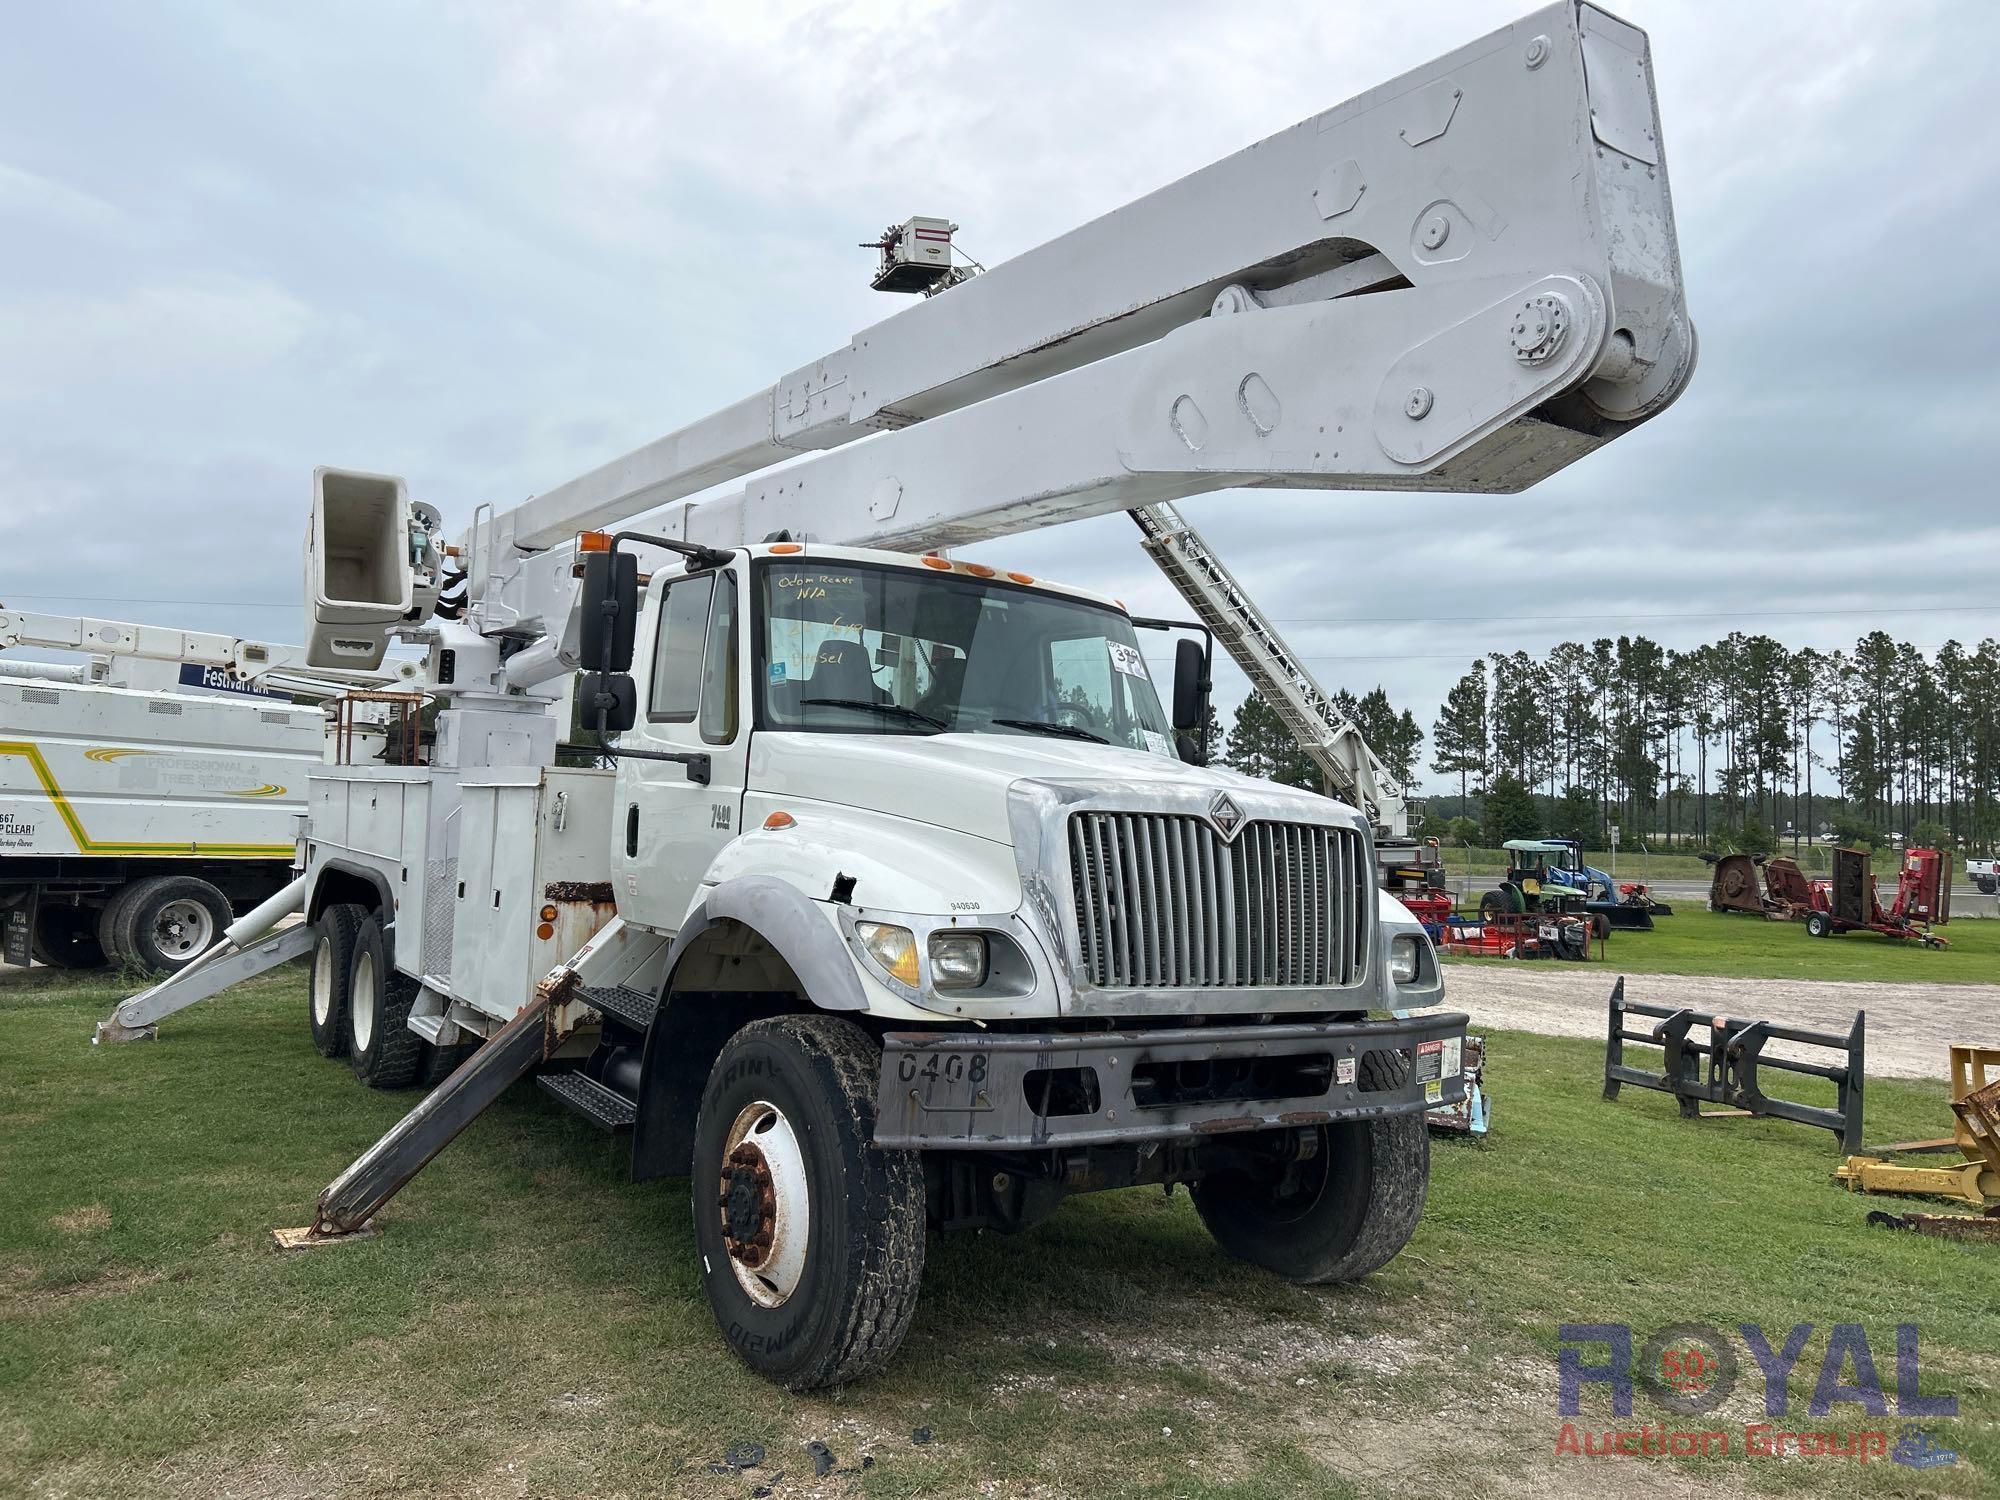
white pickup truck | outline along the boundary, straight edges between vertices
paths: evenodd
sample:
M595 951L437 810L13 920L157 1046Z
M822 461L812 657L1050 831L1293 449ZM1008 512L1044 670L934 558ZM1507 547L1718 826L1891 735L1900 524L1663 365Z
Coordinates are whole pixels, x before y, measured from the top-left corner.
M1983 894L1989 895L2000 894L2000 860L1990 856L1985 858L1968 858L1966 862L1967 875L1973 885Z

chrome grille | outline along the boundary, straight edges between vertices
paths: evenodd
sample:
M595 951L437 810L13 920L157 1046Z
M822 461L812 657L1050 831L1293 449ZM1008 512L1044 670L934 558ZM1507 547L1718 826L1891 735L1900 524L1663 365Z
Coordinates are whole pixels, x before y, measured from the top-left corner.
M1249 821L1232 841L1225 841L1205 819L1193 815L1081 812L1069 819L1069 847L1080 966L1087 981L1100 988L1306 986L1335 987L1357 984L1365 977L1372 930L1373 894L1366 849L1355 831L1310 824Z

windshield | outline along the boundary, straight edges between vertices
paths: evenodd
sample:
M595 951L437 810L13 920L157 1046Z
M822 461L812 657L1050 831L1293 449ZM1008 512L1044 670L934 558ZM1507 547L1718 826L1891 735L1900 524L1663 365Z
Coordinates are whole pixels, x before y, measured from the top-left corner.
M985 732L1095 741L1172 757L1172 735L1127 616L1064 596L946 573L842 563L823 565L769 563L761 568L761 724L772 729L903 734Z

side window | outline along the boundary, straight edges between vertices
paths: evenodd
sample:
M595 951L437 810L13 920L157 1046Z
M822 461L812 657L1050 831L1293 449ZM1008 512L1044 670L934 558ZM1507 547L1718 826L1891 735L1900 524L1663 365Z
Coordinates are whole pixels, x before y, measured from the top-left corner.
M709 619L701 685L700 730L704 742L722 744L734 740L738 721L738 630L737 585L733 575L721 574L713 595L713 604Z
M700 698L707 630L715 575L708 574L674 581L663 594L648 714L649 721L689 722L695 719Z

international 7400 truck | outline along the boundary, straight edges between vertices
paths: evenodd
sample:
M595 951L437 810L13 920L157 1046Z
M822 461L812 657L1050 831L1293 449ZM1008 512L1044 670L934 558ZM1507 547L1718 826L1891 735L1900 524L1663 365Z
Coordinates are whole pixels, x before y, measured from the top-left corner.
M1025 1228L1075 1191L1183 1183L1223 1251L1304 1283L1356 1279L1394 1257L1418 1224L1429 1172L1423 1109L1460 1098L1464 1016L1443 1011L1438 961L1413 917L1375 884L1374 828L1346 803L1200 765L1207 653L1184 638L1164 693L1119 602L947 549L1219 489L1519 491L1664 409L1694 363L1645 35L1596 8L1567 0L977 276L941 275L926 220L883 238L884 282L936 292L750 397L519 505L481 506L452 543L395 476L318 470L305 570L316 665L373 667L392 637L425 645L435 743L313 772L301 879L180 977L123 1003L102 1033L129 1037L263 964L309 953L312 1038L380 1088L449 1075L323 1194L309 1241L356 1232L500 1092L524 1076L607 1129L629 1132L636 1176L688 1180L703 1283L726 1341L750 1366L796 1389L850 1381L887 1361L910 1322L930 1228ZM1396 511L1335 499L1368 548L1302 536L1335 593L1348 567L1372 567ZM572 695L603 744L603 765L557 764ZM283 907L309 920L262 936Z

